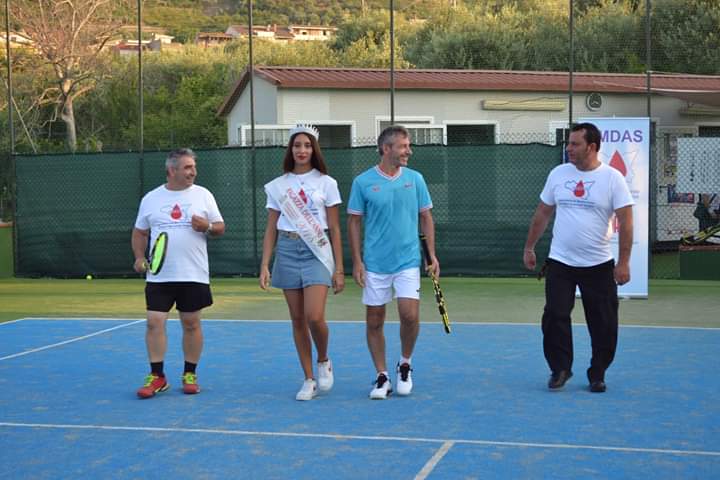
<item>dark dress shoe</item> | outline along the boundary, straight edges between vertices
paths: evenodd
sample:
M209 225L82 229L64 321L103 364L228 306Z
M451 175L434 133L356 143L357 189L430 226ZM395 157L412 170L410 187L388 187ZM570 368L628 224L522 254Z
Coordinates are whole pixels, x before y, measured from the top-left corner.
M594 393L602 393L606 391L606 385L604 381L601 380L598 380L590 382L590 391Z
M571 371L566 370L562 370L557 372L553 372L548 383L548 388L551 390L558 390L562 388L565 384L573 375Z

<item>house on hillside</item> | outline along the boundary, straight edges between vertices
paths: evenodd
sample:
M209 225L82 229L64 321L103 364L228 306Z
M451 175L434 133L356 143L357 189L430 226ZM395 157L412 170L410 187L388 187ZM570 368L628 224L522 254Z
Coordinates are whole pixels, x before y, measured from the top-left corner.
M34 48L34 42L26 33L17 31L10 31L9 34L10 44L10 48L14 49L17 48ZM4 49L7 42L6 38L8 36L4 30L0 34L0 44L2 44Z
M293 37L294 40L307 41L327 41L334 37L338 29L336 27L322 26L313 26L291 25L288 28Z
M137 40L120 40L111 45L110 43L109 47L111 51L118 55L123 56L137 56L139 50L141 47L143 52L148 52L152 51L150 45L150 41L143 41L139 43Z
M337 30L337 27L321 26L308 26L292 25L284 27L274 24L270 25L258 26L253 26L252 32L254 37L261 39L283 42L288 42L297 40L302 41L308 40L315 41L326 41L332 38ZM225 33L235 38L248 38L249 28L244 25L230 25Z
M144 52L159 52L165 50L175 50L183 48L182 44L172 41L176 37L152 31L150 40L143 40L139 43L137 39L125 39L117 40L109 45L112 51L122 56L132 55L136 55L138 51L138 45L141 44Z
M159 33L153 33L151 39L159 41L160 43L164 45L168 45L172 44L175 37L170 35Z
M195 35L194 44L205 48L218 46L222 46L234 39L234 37L226 33L222 32L200 32Z

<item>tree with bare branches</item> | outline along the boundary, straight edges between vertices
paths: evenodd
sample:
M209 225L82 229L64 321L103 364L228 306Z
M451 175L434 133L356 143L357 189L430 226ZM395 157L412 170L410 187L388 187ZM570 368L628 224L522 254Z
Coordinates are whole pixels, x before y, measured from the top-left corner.
M77 136L74 103L77 99L93 89L102 75L102 60L108 41L116 35L130 9L131 0L13 0L9 3L12 20L34 41L34 49L51 68L54 76L40 97L39 103L54 106L54 119L60 118L66 126L66 141L70 150L75 151L77 147Z

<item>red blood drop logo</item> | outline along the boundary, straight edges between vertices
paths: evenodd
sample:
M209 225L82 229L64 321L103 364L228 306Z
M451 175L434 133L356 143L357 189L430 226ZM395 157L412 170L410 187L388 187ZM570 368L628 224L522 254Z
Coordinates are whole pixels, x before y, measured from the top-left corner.
M305 204L309 203L308 202L305 192L301 189L299 192L299 195Z
M175 220L179 220L182 216L182 212L178 204L176 204L173 208L171 212L171 218Z
M627 169L622 157L616 150L612 157L610 162L610 166L614 168L620 172L623 176L627 176Z
M585 190L584 185L582 181L579 181L576 185L576 186L573 193L577 197L583 197L585 194Z

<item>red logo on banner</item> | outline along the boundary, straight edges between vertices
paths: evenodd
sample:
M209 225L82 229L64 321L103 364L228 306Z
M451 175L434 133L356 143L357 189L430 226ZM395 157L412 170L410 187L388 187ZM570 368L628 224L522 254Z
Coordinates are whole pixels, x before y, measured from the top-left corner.
M619 152L615 151L610 161L609 165L619 171L623 176L627 176L627 168L623 159Z

